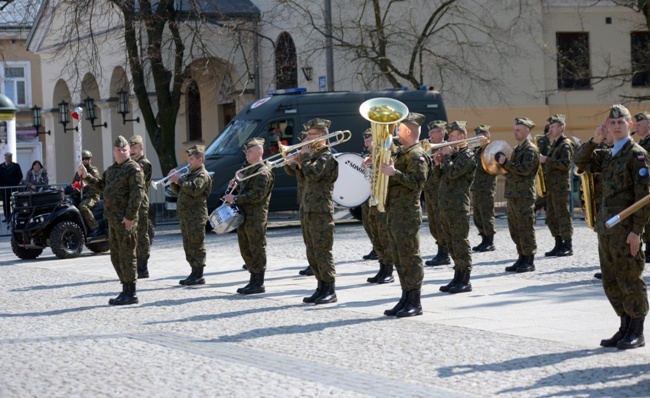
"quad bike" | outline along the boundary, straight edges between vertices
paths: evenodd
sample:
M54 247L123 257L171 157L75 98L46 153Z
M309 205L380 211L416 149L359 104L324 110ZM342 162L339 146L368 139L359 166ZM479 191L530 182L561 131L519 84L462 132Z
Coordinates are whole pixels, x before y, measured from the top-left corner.
M103 201L99 202L92 210L93 214L101 227L103 233L89 238L90 231L78 209L80 198L78 194L67 195L63 189L57 188L50 188L39 192L17 192L13 194L13 212L10 220L12 233L11 246L14 254L21 259L35 259L42 253L45 248L50 247L55 256L60 259L77 257L81 254L84 244L94 253L101 253L109 250L108 234L109 230L107 222L103 217ZM148 219L149 239L153 244L154 228L152 221Z

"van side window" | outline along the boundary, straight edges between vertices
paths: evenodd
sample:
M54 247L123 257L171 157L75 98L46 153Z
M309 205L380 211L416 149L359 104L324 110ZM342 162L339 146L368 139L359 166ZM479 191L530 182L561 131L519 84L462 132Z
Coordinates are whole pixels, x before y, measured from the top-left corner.
M266 130L266 134L260 137L265 138L264 157L275 154L279 152L279 144L286 146L291 146L293 138L294 120L292 119L283 119L270 122Z

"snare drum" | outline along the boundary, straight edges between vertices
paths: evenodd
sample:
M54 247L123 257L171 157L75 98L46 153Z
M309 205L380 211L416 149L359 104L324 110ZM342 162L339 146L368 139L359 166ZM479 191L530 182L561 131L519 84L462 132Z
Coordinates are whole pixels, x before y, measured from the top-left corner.
M367 179L363 162L364 158L360 155L353 153L340 153L335 155L338 165L338 178L334 184L333 199L338 205L346 207L355 207L361 205L370 197L371 189L371 182Z
M224 203L214 210L209 217L209 221L214 231L219 235L231 232L243 223L245 216L239 207L235 204Z

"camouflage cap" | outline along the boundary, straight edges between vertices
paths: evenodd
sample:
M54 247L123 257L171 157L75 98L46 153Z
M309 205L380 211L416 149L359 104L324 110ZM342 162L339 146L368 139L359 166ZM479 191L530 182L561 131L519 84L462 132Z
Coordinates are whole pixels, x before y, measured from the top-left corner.
M204 154L205 152L205 146L203 145L194 145L186 150L187 155L190 156L198 154Z
M456 131L456 130L463 131L465 134L467 131L467 122L465 121L452 121L452 122L448 124L448 128L447 128L449 132Z
M331 122L330 120L318 118L316 118L308 121L303 125L304 131L308 131L311 129L322 129L326 130L330 128Z
M143 140L142 136L138 135L134 135L136 136L132 136L129 140L129 143L130 145L143 144Z
M120 135L117 138L114 142L114 147L121 148L123 148L129 146L129 143L126 139L126 138Z
M365 139L371 137L372 137L372 130L373 129L369 128L362 133L362 137Z
M424 122L426 117L420 113L410 112L403 121L404 122L409 122L414 124L418 126L421 126Z
M255 146L260 146L264 147L265 139L260 137L250 138L244 145L245 150Z
M82 150L82 158L92 158L93 156L91 152L92 151L86 150Z
M634 117L636 122L638 122L644 120L650 120L650 112L646 111L644 111L637 113Z
M526 117L518 117L520 118L515 118L515 125L523 125L531 129L535 127L535 125L533 121Z
M547 120L547 121L549 125L555 123L565 124L566 116L562 114L557 114L550 116Z
M489 130L491 126L482 124L476 127L475 127L474 131L477 135L482 134L482 135L489 134L490 132Z
M445 129L447 128L447 122L442 120L435 120L427 124L427 127L431 130L436 128Z
M621 118L626 116L630 116L630 113L628 109L624 106L620 104L616 104L611 106L610 112L608 117L614 119Z

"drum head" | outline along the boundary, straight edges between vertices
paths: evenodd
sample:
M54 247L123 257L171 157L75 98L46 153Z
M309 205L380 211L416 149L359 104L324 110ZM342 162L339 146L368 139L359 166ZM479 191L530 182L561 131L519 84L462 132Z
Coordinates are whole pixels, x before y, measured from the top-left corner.
M212 212L209 217L209 221L214 231L217 235L228 233L232 231L244 222L244 216L238 206L224 203Z
M371 188L371 182L365 176L362 156L354 153L342 153L336 155L338 166L338 177L334 185L333 201L339 205L346 207L355 207L360 205L366 201L370 196Z

